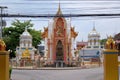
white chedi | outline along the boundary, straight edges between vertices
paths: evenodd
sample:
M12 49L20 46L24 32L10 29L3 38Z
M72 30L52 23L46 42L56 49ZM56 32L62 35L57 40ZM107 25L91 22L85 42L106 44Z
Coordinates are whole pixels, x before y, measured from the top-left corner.
M32 47L32 37L28 31L27 32L27 28L25 28L25 31L21 34L20 39L20 47Z
M100 48L100 41L99 43L100 39L100 35L96 30L94 26L93 29L88 35L88 48Z
M27 32L27 28L25 28L25 30L20 36L20 40L19 45L20 46L16 47L16 51L17 55L16 57L18 61L22 58L22 54L24 50L25 52L25 49L28 49L30 53L31 57L30 55L31 60L34 60L34 55L35 49L32 45L32 37L28 31Z
M100 37L100 35L96 30L94 26L93 29L88 35L88 37Z

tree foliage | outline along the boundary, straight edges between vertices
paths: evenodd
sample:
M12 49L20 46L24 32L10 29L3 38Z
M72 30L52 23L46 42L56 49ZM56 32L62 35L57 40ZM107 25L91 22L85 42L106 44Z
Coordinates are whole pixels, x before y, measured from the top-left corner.
M101 41L100 39L100 44L102 45L106 45L105 44L107 40L108 39L102 39Z
M16 21L13 21L11 25L12 25L12 26L4 28L3 31L3 40L5 41L7 50L11 50L12 51L11 55L12 57L14 53L15 54L16 47L19 46L19 39L20 35L24 32L26 26L28 29L28 33L29 31L32 36L33 40L33 46L37 47L37 46L41 39L40 34L41 36L41 31L39 31L32 29L33 25L30 20L22 22L18 20L14 20Z

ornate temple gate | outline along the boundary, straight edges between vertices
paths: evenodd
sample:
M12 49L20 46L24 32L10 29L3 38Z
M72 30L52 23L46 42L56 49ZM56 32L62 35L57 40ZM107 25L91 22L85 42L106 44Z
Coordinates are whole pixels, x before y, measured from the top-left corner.
M59 40L57 44L56 51L56 60L58 60L59 62L59 60L63 61L64 56L63 55L63 46L61 41Z

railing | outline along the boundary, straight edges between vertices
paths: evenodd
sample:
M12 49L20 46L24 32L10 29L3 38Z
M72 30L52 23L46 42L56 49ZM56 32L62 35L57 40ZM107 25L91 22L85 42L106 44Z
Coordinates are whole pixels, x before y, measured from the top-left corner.
M74 66L78 67L81 66L81 61L67 61L67 63L63 61L53 61L55 62L51 61L47 61L43 60L45 61L41 61L37 60L39 61L31 60L32 61L25 60L21 61L23 60L18 61L14 60L10 60L10 63L12 67L17 67L15 68L20 67L31 67L35 68L40 67L66 67L70 66L68 67L72 66L70 67Z
M25 60L23 61L21 60L17 62L16 60L11 60L11 62L10 62L12 67L16 67L14 68L20 67L24 67L35 68L48 67L57 67L55 68L60 67L81 67L79 66L83 65L83 61L85 64L84 65L90 64L88 65L94 65L94 63L98 65L102 64L101 63L100 61L96 62L92 62L92 60L86 62L81 60L79 61L66 61L68 62L60 61L53 61L55 62L51 61L49 61L43 60L45 61L36 60L38 61L33 60L29 61Z

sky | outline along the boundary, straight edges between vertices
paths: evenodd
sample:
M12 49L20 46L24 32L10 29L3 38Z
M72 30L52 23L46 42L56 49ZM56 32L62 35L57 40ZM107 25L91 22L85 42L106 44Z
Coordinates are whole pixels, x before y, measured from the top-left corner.
M4 13L13 14L49 14L56 14L56 11L57 13L59 3L60 3L61 9L63 14L87 14L104 13L120 13L120 1L118 0L114 1L98 0L100 1L92 0L94 1L89 0L85 1L86 0L0 0L0 6L7 6L8 8L4 10ZM107 34L108 36L110 35L114 36L116 34L120 32L120 17L75 17L71 17L71 26L73 26L75 27L75 31L78 32L78 37L77 35L76 41L83 41L81 40L87 41L88 39L88 35L92 30L94 26L99 34L100 32L101 39L107 38ZM19 19L20 21L31 20L34 25L34 27L33 28L37 30L42 30L42 32L44 28L42 27L47 27L48 25L48 21L53 18L3 18L5 19L7 23L7 27L11 26L11 24L15 19Z

